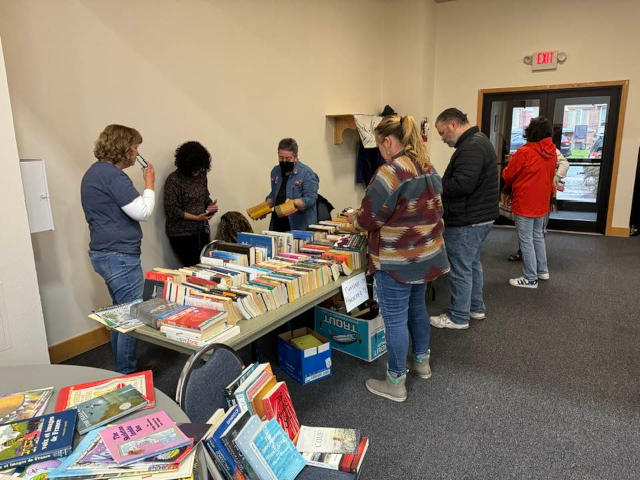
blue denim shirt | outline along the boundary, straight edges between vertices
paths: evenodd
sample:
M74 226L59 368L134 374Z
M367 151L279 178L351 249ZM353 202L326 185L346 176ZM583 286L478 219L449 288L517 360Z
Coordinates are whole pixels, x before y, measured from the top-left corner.
M319 178L315 172L309 167L298 160L288 180L286 187L286 197L290 199L295 199L300 198L304 204L304 210L299 210L288 217L291 230L305 230L309 225L317 223L317 211L316 206L319 184ZM271 192L267 198L271 198L275 202L279 190L282 183L282 175L278 164L271 170ZM273 216L269 226L271 230L273 227Z

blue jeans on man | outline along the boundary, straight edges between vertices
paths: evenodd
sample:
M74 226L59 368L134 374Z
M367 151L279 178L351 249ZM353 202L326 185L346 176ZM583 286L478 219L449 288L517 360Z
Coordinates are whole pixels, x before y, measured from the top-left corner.
M523 275L525 279L531 282L537 282L539 274L548 274L548 268L544 235L544 227L548 216L534 217L527 217L516 214L514 220L522 253L523 267Z
M89 251L89 256L95 271L104 279L113 303L118 304L130 302L142 297L144 279L139 256L105 251ZM111 335L111 343L114 356L115 370L120 373L127 374L135 372L137 365L136 354L136 339L128 335L112 330Z
M409 336L412 340L414 354L418 357L424 356L429 352L430 332L430 326L426 303L426 283L418 284L407 284L399 282L386 272L377 270L374 275L377 296L385 327L385 335L387 347L387 371L394 379L406 374L406 363L409 346Z
M484 313L486 309L483 298L483 272L481 262L481 253L482 247L491 229L493 222L475 225L459 226L446 226L443 234L451 268L448 276L451 301L447 314L451 321L460 325L469 324L469 312Z

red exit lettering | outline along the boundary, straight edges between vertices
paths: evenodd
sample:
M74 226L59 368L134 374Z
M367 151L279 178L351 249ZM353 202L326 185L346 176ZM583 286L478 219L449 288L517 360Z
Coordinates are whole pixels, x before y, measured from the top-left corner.
M546 52L538 52L536 56L536 63L537 65L541 65L550 64L554 62L554 56L555 52L553 51L548 51Z

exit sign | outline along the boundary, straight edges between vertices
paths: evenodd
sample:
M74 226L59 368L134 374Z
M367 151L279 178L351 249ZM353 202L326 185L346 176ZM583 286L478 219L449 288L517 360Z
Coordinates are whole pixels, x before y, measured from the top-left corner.
M558 51L541 51L533 54L532 59L531 65L533 71L541 70L545 70L556 69L558 61L557 56Z

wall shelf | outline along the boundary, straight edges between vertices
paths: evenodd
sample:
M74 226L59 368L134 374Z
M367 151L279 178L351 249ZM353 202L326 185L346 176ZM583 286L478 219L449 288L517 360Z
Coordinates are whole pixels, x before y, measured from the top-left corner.
M341 114L337 115L326 115L326 118L332 119L334 122L334 145L338 145L343 143L343 136L344 130L349 129L356 130L356 126L353 114Z

